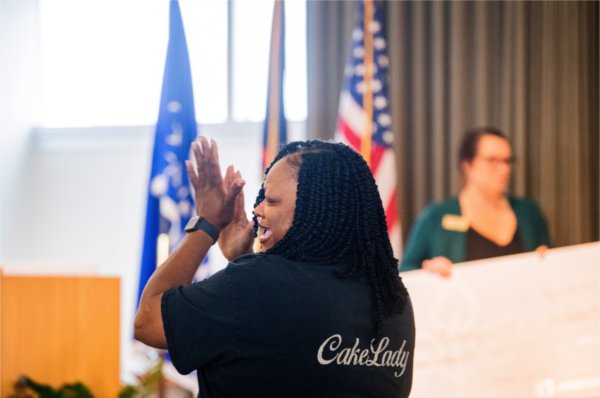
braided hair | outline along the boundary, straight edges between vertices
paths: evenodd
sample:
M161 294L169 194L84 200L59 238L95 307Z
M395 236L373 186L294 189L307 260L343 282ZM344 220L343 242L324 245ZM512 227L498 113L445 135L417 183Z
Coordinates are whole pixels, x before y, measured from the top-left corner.
M364 274L371 284L375 302L375 328L378 336L384 318L394 313L403 312L408 294L398 274L397 267L398 261L394 257L388 235L384 211L375 181L365 160L351 148L343 144L315 140L291 142L283 147L265 172L265 177L277 162L284 158L297 172L297 190L296 205L292 224L285 236L265 253L280 255L291 260L313 263L336 263L351 257L351 266L336 275L342 278L356 278ZM265 199L262 185L255 203L255 208ZM258 218L254 215L254 233L258 228Z

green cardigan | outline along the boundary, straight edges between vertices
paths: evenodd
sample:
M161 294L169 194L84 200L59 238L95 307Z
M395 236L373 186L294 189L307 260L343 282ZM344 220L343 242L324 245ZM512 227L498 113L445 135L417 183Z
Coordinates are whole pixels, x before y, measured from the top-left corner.
M442 224L442 219L445 214L461 215L458 197L453 197L444 201L431 204L419 215L414 224L407 240L400 270L405 271L419 269L424 260L438 256L445 256L454 263L465 261L466 249L465 232L443 229ZM509 202L517 218L517 230L525 251L532 251L541 245L550 245L547 225L539 208L533 201L515 198L508 196Z

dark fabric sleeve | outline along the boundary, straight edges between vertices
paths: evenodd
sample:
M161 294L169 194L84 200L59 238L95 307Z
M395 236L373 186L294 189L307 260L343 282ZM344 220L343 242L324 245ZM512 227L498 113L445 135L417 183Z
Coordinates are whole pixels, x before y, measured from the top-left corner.
M234 346L234 333L238 319L238 307L236 303L236 281L230 270L231 265L226 269L221 271L206 280L187 286L181 286L173 288L163 294L161 305L162 317L170 356L175 367L181 374L187 374L194 370L204 366L216 358L226 356L231 353Z
M542 245L551 246L550 238L546 221L542 212L538 205L534 202L531 202L533 223L534 223L536 232L535 233L536 248Z
M406 271L420 269L423 261L430 257L429 249L430 245L430 236L433 232L430 226L433 210L431 205L418 216L412 227L407 240L400 268L400 271Z
M546 221L538 205L533 201L525 199L513 199L513 208L517 216L518 222L518 228L522 235L523 242L525 246L525 251L532 251L541 245L545 245L550 246L550 240Z

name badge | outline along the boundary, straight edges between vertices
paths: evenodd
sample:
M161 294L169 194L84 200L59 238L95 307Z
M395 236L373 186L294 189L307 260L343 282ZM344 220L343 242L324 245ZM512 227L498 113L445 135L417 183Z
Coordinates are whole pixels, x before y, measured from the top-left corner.
M453 231L466 232L469 228L469 223L467 219L459 215L451 214L445 214L442 219L442 227L447 230Z

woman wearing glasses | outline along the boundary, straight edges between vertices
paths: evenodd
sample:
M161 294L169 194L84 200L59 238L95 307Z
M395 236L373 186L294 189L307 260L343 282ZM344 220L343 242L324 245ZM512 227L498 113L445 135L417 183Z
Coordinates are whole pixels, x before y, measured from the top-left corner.
M450 276L453 263L526 252L536 250L542 252L546 250L549 244L547 225L539 208L534 202L506 195L506 191L510 178L513 162L511 145L507 137L500 131L492 128L478 128L467 132L461 144L459 154L460 169L463 177L463 185L458 196L429 205L417 218L408 238L400 270L405 271L422 268L446 277Z

